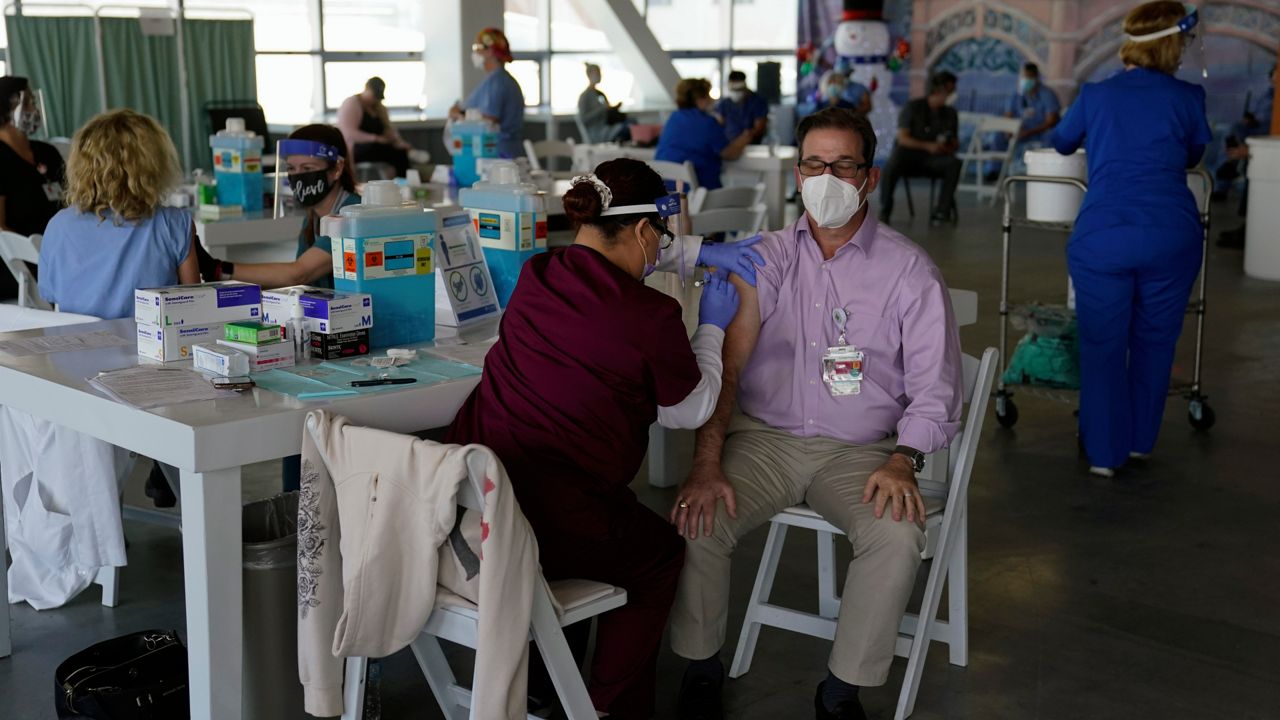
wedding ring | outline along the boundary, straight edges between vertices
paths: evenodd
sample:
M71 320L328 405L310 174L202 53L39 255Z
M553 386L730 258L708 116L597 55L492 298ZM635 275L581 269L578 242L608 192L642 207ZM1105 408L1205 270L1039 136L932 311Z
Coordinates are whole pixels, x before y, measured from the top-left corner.
M687 509L689 506L688 502L684 500L680 500L678 503L678 507L682 508L683 509Z
M904 494L904 498L909 499L915 496L910 492L905 492Z

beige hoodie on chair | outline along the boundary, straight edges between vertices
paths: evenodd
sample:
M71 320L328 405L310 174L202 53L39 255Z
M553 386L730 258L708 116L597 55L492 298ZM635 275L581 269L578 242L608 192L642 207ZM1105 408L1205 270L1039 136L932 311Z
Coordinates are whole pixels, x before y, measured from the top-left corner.
M480 598L478 641L473 688L474 718L525 718L528 635L533 590L539 579L536 543L496 457L485 447L445 445L384 431L347 425L346 419L316 410L308 415L304 439L298 529L299 672L308 713L322 717L342 714L343 657L384 657L404 648L417 637L435 605L438 581L464 585L447 589L469 600ZM459 526L456 494L469 481L468 457L476 452L486 455L480 548L470 548L449 534ZM449 563L448 572L440 573L441 563Z

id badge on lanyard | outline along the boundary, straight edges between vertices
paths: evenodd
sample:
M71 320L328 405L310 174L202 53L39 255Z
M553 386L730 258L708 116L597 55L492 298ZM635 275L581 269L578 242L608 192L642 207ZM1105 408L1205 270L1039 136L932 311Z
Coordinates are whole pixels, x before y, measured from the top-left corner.
M831 314L839 332L839 338L836 345L828 348L822 359L822 372L823 380L832 396L835 397L860 394L865 362L865 353L846 342L846 327L848 316L844 309L838 308Z
M63 199L63 189L60 182L48 182L43 185L43 190L48 201L56 203L60 203Z

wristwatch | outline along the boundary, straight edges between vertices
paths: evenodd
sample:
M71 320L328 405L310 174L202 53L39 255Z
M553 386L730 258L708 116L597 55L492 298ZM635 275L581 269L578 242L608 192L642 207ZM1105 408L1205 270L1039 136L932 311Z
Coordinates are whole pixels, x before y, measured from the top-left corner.
M898 445L893 449L893 454L900 454L906 456L912 463L914 472L920 472L924 469L926 460L925 454L918 450L904 445Z

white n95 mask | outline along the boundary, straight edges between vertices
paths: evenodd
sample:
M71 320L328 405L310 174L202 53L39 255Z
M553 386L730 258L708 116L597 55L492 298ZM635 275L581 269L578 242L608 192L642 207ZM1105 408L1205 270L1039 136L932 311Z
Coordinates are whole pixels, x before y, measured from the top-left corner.
M485 57L483 54L476 52L471 52L471 60L474 67L480 69L484 67L485 61Z
M805 178L802 183L801 194L806 210L819 227L828 228L838 228L846 225L860 209L865 199L860 191L867 185L865 180L861 188L844 181L831 174L824 174Z

